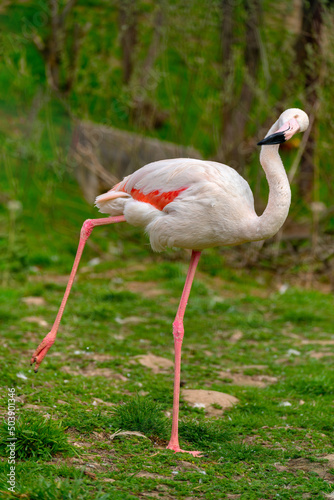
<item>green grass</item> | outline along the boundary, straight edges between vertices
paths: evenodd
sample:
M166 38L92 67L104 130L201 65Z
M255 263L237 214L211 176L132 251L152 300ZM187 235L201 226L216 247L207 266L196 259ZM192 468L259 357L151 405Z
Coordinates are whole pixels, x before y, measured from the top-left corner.
M137 356L148 352L173 361L171 327L187 266L187 258L183 257L177 264L148 253L140 263L128 255L129 249L119 230L124 252L110 262L111 277L106 277L108 260L80 274L70 297L57 340L36 374L29 368L29 357L49 328L28 319L34 317L52 324L64 290L64 283L58 281L57 263L40 262L38 272L28 270L26 277L11 272L9 285L2 288L1 313L3 329L2 361L0 375L4 385L16 388L18 413L25 423L34 415L43 423L45 413L52 414L53 422L63 422L56 435L75 448L76 455L58 453L51 459L43 458L42 453L51 453L43 435L34 461L25 456L17 462L18 493L33 498L121 498L154 497L220 499L233 495L242 499L275 498L322 498L333 490L333 468L323 457L332 453L334 421L332 409L333 395L333 319L332 297L317 291L289 288L283 295L258 283L256 276L246 278L245 271L237 270L226 275L220 253L215 253L222 266L213 273L201 267L190 298L185 319L185 338L183 346L182 387L189 389L206 389L228 393L238 398L239 404L215 417L209 417L202 408L194 408L181 398L180 417L180 443L183 448L203 450L203 458L194 458L189 455L176 455L165 449L171 425L172 391L172 369L155 372L139 364ZM262 388L234 384L232 375L238 371L246 376L255 377L263 374L278 378L277 382ZM109 435L120 429L124 431L139 431L151 439L124 434L112 440ZM40 305L28 305L22 299L31 296L43 298ZM243 336L234 344L229 340L237 330ZM84 255L81 268L85 267L90 256L90 250ZM221 377L218 373L231 369L231 377ZM7 467L5 459L0 465L5 478ZM317 359L313 353L329 354ZM17 373L23 373L28 379L17 378ZM263 370L250 365L266 365ZM7 407L3 392L2 407ZM49 497L42 496L46 487Z
M0 426L0 498L37 500L124 500L142 498L221 500L231 498L245 500L323 498L334 490L333 463L323 458L333 453L334 315L332 295L295 286L297 274L310 270L302 261L283 276L290 287L282 294L271 262L260 258L259 269L238 269L229 265L232 249L213 249L203 252L185 316L181 380L182 388L224 392L240 401L227 411L214 404L217 416L210 416L203 408L191 406L181 395L179 432L181 447L204 452L200 459L166 450L171 424L173 369L156 370L140 365L138 356L150 353L173 362L172 327L190 256L182 251L153 254L142 231L123 224L95 229L86 250L55 342L36 375L29 365L31 354L50 329L58 309L73 260L82 222L98 213L83 200L65 157L71 140L71 122L61 103L49 96L31 125L26 119L44 75L43 64L32 44L19 45L23 18L33 19L37 3L22 2L10 8L10 15L0 17L2 33L8 32L1 46L6 59L0 61L0 136L1 140L0 197L0 342L1 418L6 420L7 388L16 389L17 484L15 496L8 491L7 474L6 424ZM169 31L168 50L158 62L158 70L168 76L152 95L162 108L170 108L170 119L160 131L151 133L165 139L191 143L207 154L214 151L221 85L215 64L198 72L198 57L210 59L213 43L218 47L210 12L204 16L205 4L196 2L181 20L175 15L175 31ZM84 41L77 85L68 100L74 114L124 128L132 128L127 118L117 113L119 103L129 105L129 95L120 89L121 71L108 60L110 51L117 57L116 10L93 0L78 3L82 20L95 26ZM235 373L258 381L262 374L278 379L264 388L235 382ZM272 64L272 77L275 82L283 51L276 51L274 43L267 55ZM279 92L266 90L266 104L261 113L267 115ZM203 21L201 35L193 32L193 9ZM151 439L124 433L110 439L117 430L139 431ZM256 182L258 159L250 164L251 181ZM180 49L178 30L187 33ZM101 262L93 266L88 263L97 255ZM141 36L146 42L149 38L145 25ZM29 304L28 297L39 298L39 303ZM216 88L207 90L209 79ZM321 164L329 171L332 163ZM144 5L150 13L153 3Z
M167 420L164 416L162 410L162 406L158 404L154 401L148 398L140 397L132 399L124 404L116 407L112 413L112 425L122 430L131 431L139 431L150 437L168 437L167 424Z
M40 459L47 460L58 454L67 454L73 452L73 447L69 445L64 429L59 421L54 421L49 416L44 418L37 414L27 414L17 419L15 427L15 453L20 460L31 459ZM4 421L0 428L0 454L4 457L8 456L8 445L10 437L8 430L8 424Z

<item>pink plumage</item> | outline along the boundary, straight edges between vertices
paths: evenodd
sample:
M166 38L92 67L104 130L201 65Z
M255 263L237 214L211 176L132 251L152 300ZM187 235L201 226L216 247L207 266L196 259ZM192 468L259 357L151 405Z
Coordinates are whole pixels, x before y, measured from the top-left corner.
M125 221L135 226L144 227L150 238L152 249L160 252L167 247L187 248L193 250L184 288L173 326L175 353L175 364L172 433L168 448L177 452L185 452L179 446L178 425L181 355L181 347L184 334L183 319L193 279L202 249L220 245L234 245L249 241L263 240L276 234L286 219L290 205L291 193L288 179L278 152L279 144L289 139L297 132L306 130L309 122L306 114L300 109L289 109L282 114L269 131L265 139L259 143L264 146L261 150L260 161L269 183L269 198L267 207L260 217L255 213L253 196L248 184L233 168L214 162L183 158L159 161L146 165L125 178L108 192L97 197L96 205L102 213L108 213L110 217L85 221L81 230L79 245L67 287L53 327L33 354L31 364L36 363L35 372L55 340L60 322L74 279L85 244L94 227ZM194 456L199 456L201 452L191 451Z
M245 229L251 218L255 216L253 196L248 184L233 168L215 162L181 158L159 161L146 165L127 177L108 192L96 198L96 205L102 213L113 215L125 215L126 221L135 226L144 226L149 235L152 248L156 251L161 251L168 247L176 247L200 250L212 246L242 243L245 239Z

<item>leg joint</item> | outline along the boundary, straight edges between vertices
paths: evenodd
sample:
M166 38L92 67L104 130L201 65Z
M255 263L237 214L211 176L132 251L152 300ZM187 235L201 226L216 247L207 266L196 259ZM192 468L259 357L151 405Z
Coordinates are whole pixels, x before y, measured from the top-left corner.
M89 238L94 227L93 221L91 219L87 219L83 224L81 230L80 237L86 240L87 239Z

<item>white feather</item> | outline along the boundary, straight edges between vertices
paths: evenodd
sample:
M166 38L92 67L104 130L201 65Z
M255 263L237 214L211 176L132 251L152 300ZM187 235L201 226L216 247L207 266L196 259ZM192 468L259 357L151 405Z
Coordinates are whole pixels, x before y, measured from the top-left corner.
M233 169L225 165L215 162L181 158L177 159L164 160L148 164L124 179L111 190L113 197L120 192L120 196L124 196L124 191L129 194L128 198L119 198L103 201L107 196L103 195L97 198L96 203L102 213L108 213L113 216L123 214L128 222L135 226L144 226L149 235L152 248L156 251L161 251L168 247L176 247L199 249L224 244L236 244L245 241L244 231L240 231L240 225L244 226L249 219L249 214L255 213L252 193L246 181ZM138 190L145 195L152 192L158 192L162 193L181 190L187 188L161 210L148 203L134 200L131 195L131 190Z

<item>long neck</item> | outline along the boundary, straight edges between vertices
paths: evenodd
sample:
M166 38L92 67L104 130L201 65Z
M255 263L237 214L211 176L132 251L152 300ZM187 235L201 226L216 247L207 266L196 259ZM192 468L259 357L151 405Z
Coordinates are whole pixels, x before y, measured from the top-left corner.
M258 217L254 229L257 240L268 238L276 234L286 220L291 202L291 192L289 183L282 161L278 152L279 145L266 145L261 147L260 162L265 172L269 187L269 197L267 206L262 215ZM271 128L267 135L271 135L277 131L279 126L277 121Z

